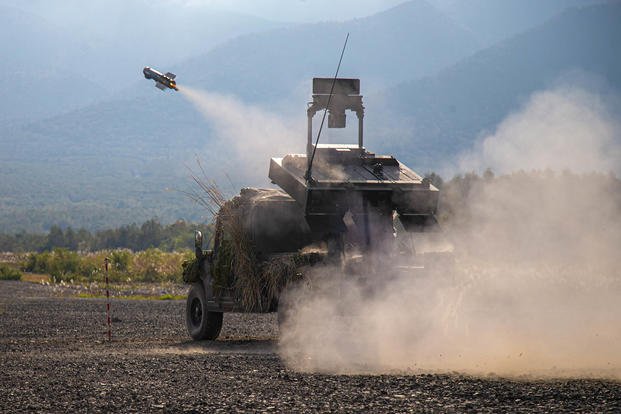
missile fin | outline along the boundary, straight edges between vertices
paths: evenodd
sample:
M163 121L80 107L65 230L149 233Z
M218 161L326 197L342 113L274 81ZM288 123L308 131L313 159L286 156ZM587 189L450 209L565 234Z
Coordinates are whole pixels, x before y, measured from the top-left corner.
M171 79L175 79L176 77L176 75L170 72L168 72L164 75L167 77Z
M161 90L165 90L167 87L164 85L158 82L156 82L156 87Z

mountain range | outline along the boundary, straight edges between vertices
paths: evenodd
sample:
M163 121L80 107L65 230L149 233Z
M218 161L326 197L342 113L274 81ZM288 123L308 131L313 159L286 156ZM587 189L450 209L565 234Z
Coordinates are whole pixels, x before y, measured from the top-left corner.
M621 2L569 9L551 19L544 24L485 49L429 77L405 82L388 89L374 99L383 103L382 115L395 117L404 128L399 129L400 138L387 148L406 154L418 154L418 161L430 169L437 160L449 160L472 145L479 134L491 131L505 117L518 108L535 92L552 88L565 81L581 85L585 83L603 93L617 94L621 92L621 24Z
M254 33L279 27L283 24L237 13L182 7L170 2L105 0L48 2L41 1L19 2L0 0L0 36L8 41L0 43L0 75L7 80L0 104L0 121L27 121L44 118L71 111L100 101L113 99L118 95L124 96L128 86L135 82L139 69L146 65L169 65L196 55L232 38L247 33Z
M513 20L507 11L519 9L517 1L507 0L507 8L493 8L494 0L469 1L474 10L466 10L462 2L413 0L375 15L348 21L287 25L248 17L247 31L230 31L199 54L196 41L176 56L178 63L161 68L176 73L180 84L233 96L252 111L254 107L285 118L303 116L312 76L333 76L345 33L351 33L340 75L361 78L366 109L367 143L372 150L390 152L424 174L472 145L481 132L491 129L536 90L545 89L568 73L585 73L610 89L621 89L619 53L621 10L620 2L583 2L555 0L523 3L525 12ZM30 33L32 45L47 41L39 52L30 48L20 56L16 45L0 46L3 55L15 55L14 65L0 64L0 70L19 80L7 99L0 99L5 121L0 129L0 231L42 231L55 224L94 229L141 221L156 216L167 222L178 218L199 219L204 213L183 195L190 183L186 166L192 166L198 154L211 177L230 177L238 185L266 185L265 171L252 171L236 176L236 152L215 142L215 127L178 93L163 94L141 79L141 66L154 63L136 64L121 84L126 86L106 89L107 77L95 76L96 82L84 76L98 60L81 57L89 63L68 72L66 66L77 59L74 51L91 50L73 36L78 29L57 30L32 13L11 9L11 13L0 14L19 33ZM111 73L130 70L123 57L132 54L129 46L118 55L119 65ZM92 51L109 51L119 37L111 36ZM183 38L203 36L196 25L188 28ZM17 28L21 22L28 27L41 27L41 33ZM130 45L149 43L148 33L141 42L131 37ZM159 45L174 45L175 36ZM176 21L189 25L187 16ZM32 64L38 55L42 66ZM284 148L273 148L279 154Z

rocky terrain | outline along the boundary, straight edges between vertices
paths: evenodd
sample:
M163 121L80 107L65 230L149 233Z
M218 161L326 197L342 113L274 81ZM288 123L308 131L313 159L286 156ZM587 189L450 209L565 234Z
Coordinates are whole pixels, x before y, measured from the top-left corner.
M188 340L184 325L184 301L112 300L113 340L108 342L106 336L105 300L64 297L52 294L48 286L19 282L2 281L0 288L0 412L292 412L411 412L426 411L449 412L621 412L621 382L593 379L507 379L491 376L478 378L458 374L340 375L311 374L294 372L284 366L277 353L278 328L274 314L250 315L227 313L222 334L218 341L195 343Z

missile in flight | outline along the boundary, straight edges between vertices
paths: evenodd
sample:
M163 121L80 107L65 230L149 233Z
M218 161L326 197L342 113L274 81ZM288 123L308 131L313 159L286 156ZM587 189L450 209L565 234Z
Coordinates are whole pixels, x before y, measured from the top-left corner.
M151 79L155 81L155 86L161 90L165 90L167 88L172 89L178 91L175 79L176 75L172 73L168 72L163 74L156 70L146 66L143 70L143 73L146 79Z

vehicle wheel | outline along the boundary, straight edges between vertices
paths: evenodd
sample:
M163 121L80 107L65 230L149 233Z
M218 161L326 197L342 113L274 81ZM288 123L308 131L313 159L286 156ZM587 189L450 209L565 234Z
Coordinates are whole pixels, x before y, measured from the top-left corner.
M192 283L188 296L186 304L186 324L188 332L194 340L213 340L218 337L222 327L223 317L223 313L219 312L207 311L206 306L206 297L204 289L201 282Z

